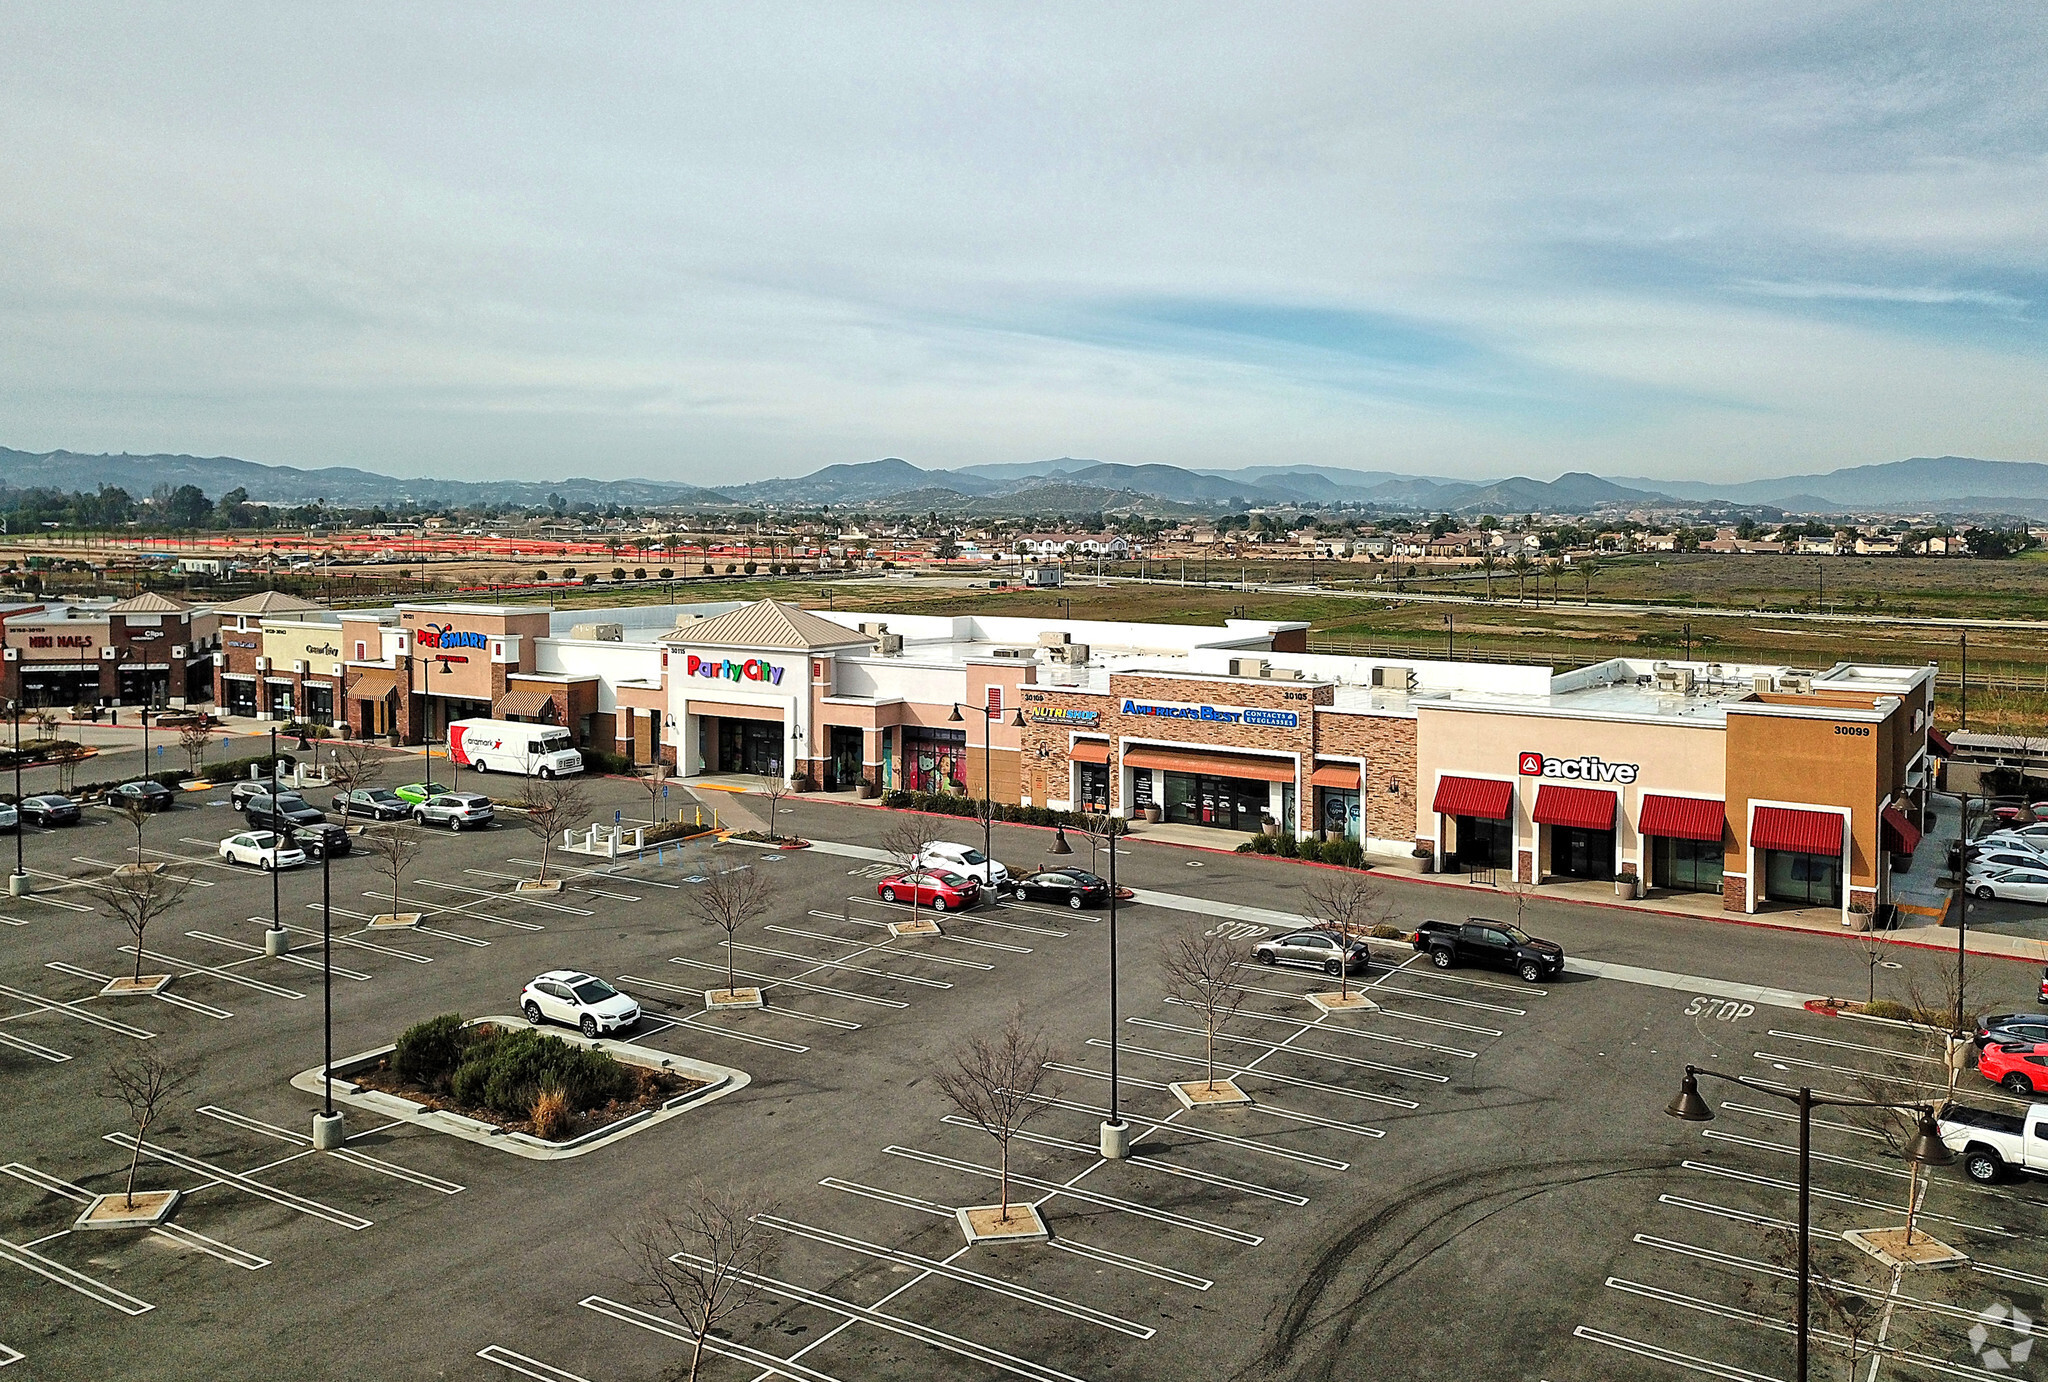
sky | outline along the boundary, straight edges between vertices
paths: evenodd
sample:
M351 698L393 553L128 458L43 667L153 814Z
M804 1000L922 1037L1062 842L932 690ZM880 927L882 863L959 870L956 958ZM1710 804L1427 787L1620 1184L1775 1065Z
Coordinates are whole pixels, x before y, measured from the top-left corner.
M1568 472L1727 481L1942 454L2048 461L2048 8L2038 4L1658 3L857 4L10 5L0 20L0 447L183 453L471 479L641 476L721 485L892 455L931 469L1066 456L1208 468L1299 463L1470 477Z

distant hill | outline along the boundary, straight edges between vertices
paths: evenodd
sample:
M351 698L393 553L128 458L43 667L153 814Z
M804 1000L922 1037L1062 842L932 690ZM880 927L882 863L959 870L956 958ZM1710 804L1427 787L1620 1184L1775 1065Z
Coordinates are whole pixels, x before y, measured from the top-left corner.
M1653 487L1676 498L1767 504L1794 511L1858 510L1910 513L1998 513L2048 517L2048 464L1944 456L1919 458L1734 484L1619 478L1615 484Z

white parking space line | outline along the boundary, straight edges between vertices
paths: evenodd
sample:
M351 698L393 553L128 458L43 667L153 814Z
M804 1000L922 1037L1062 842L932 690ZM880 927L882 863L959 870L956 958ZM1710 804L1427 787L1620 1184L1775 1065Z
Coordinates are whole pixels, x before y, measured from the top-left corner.
M90 913L95 909L88 905L68 901L53 897L43 893L30 893L27 899L39 904L76 912ZM10 924L23 925L26 921L16 922L10 920Z
M1150 1130L1170 1130L1196 1140L1230 1146L1246 1151L1338 1171L1350 1170L1352 1163L1272 1145L1253 1139L1202 1128L1183 1122L1171 1122L1139 1116L1126 1109L1119 1112L1124 1120ZM1039 1095L1028 1096L1030 1101L1061 1109L1091 1115L1101 1115L1104 1111L1101 1107Z
M1065 1299L945 1261L923 1257L770 1214L758 1215L754 1221L780 1232L906 1268L946 1278L1142 1340L1154 1337L1156 1329Z
M1323 1032L1433 1052L1468 1059L1476 1059L1479 1053L1437 1044L1392 1036L1347 1023L1343 1026L1316 1022L1286 1016L1240 1010L1235 1016L1240 1019L1286 1024L1299 1028L1312 1028ZM1169 1005L1188 1006L1184 1001L1170 997L1163 1000Z
M1216 1069L1226 1071L1233 1077L1243 1075L1267 1080L1292 1087L1312 1089L1348 1098L1411 1110L1420 1108L1415 1101L1368 1091L1357 1091L1330 1084L1219 1061ZM1118 1047L1125 1053L1141 1055L1166 1062L1206 1068L1205 1059L1121 1042ZM1095 1037L1087 1042L1089 1046L1107 1049L1110 1042Z
M1721 1178L1795 1194L1799 1191L1797 1183L1693 1160L1680 1162L1681 1168ZM1896 1207L1890 1204L1815 1186L1810 1189L1810 1197L1891 1213ZM1979 1224L1921 1208L1916 1215L1919 1220L1933 1219L2006 1238L2016 1238L2020 1236L2000 1226Z
M1730 1220L1756 1227L1796 1232L1796 1222L1754 1212L1668 1194L1659 1196L1659 1203L1712 1217ZM1811 1224L1810 1231L1814 1236L1831 1239L1839 1238L1840 1234Z
M1243 1111L1374 1139L1385 1138L1385 1130L1286 1109L1261 1101L1243 1107ZM1066 1063L1050 1062L1045 1068L1102 1082L1109 1082L1108 1073ZM1127 1074L1120 1076L1123 1086L1166 1092L1170 1086L1162 1082L1146 1081ZM1190 1125L1176 1122L1169 1126L1186 1131Z
M1568 959L1565 967L1568 972L1685 992L1737 999L1782 1008L1801 1010L1810 998L1817 996L1750 984L1582 959Z
M153 1040L158 1034L89 1012L74 1002L48 999L34 993L0 983L0 995L33 1005L36 1009L64 1015L103 1029L114 1031L138 1040Z
M1010 1184L1049 1193L1048 1198L1065 1196L1173 1226L1255 1247L1264 1238L1148 1205L1070 1186L1064 1186L1011 1171ZM987 1179L1001 1179L997 1169L897 1145L889 1145L882 1150L888 1154Z
M592 910L537 897L496 890L483 889L441 880L423 878L413 880L413 886L434 888L470 896L475 901L507 900L520 902L550 911L586 917L594 915Z
M916 908L919 915L928 915L953 921L962 921L1051 938L1065 938L1072 933L1066 929L1051 928L998 919L985 915L982 909L936 913L929 907ZM875 898L848 897L848 902L866 905L886 913L907 914L913 910L907 903L890 904ZM1062 915L1050 911L1048 915Z
M642 1034L650 1039L671 1027L685 1027L694 1032L706 1033L749 1044L762 1046L795 1054L807 1053L812 1049L806 1045L696 1022L687 1017L677 1018L662 1018L663 1026L646 1031Z
M1853 1078L1866 1078L1874 1072L1861 1068L1834 1065L1787 1055L1758 1051L1753 1053L1753 1058L1778 1066L1817 1070ZM1945 1082L1932 1082L1901 1075L1892 1075L1884 1077L1891 1083L1937 1092L1940 1097L1931 1101L1937 1103L1944 1101L1948 1096L1948 1088ZM2007 1102L2022 1108L2029 1106L2025 1100L2006 1099ZM1985 1098L2001 1097L1987 1092Z
M0 1368L25 1360L26 1355L5 1345L0 1345Z
M59 1063L73 1059L69 1054L0 1031L0 1044L54 1063Z
M479 1351L476 1356L480 1359L539 1382L590 1382L581 1376L494 1344Z
M448 1195L462 1193L466 1187L343 1146L329 1154L332 1158ZM240 1114L216 1105L200 1106L196 1111L238 1128L297 1146L311 1145L310 1135Z
M333 943L366 950L417 963L433 963L433 957L337 933L332 936ZM311 928L284 924L283 929L294 934L320 938L322 933ZM248 917L247 921L268 928L271 919L264 917ZM337 915L349 916L353 919L368 920L360 914L349 914L335 908ZM319 910L320 904L308 904L308 910Z
M790 987L846 1000L898 1009L907 1009L910 1005L903 1001L878 997L819 985L796 979L791 979L735 968L732 974L758 981L765 987ZM673 957L667 962L724 975L726 967L684 957Z
M1032 948L977 938L966 937L948 933L939 938L951 943L994 949L1017 954L1031 954ZM846 915L831 913L813 909L807 913L811 917L848 924L886 930L890 923Z
M486 940L464 936L456 933L423 924L416 924L412 929L415 933L431 935L444 939L479 948L489 947L492 943ZM447 916L448 912L443 912L436 915Z
M148 1232L152 1235L201 1252L246 1270L257 1270L272 1265L271 1261L175 1224L166 1223L152 1227ZM0 1171L76 1203L88 1204L96 1197L81 1187L39 1171L22 1163L11 1163L0 1167Z
M158 961L229 983L293 1001L303 1000L304 994L262 981L253 979L219 968L185 960L161 951L144 949L141 957L147 961ZM135 946L120 946L118 953L135 955Z
M1375 985L1375 992L1396 994L1406 999L1416 999L1511 1016L1526 1016L1528 1010L1508 1005L1492 1003L1479 1000L1433 993L1406 985Z
M1047 1245L1079 1256L1198 1291L1207 1291L1215 1284L1212 1280L1111 1251L1067 1237L1062 1236L1049 1241Z
M706 1353L733 1359L765 1370L769 1374L790 1379L794 1382L838 1382L837 1378L797 1362L782 1359L755 1348L711 1336L703 1340ZM582 1307L617 1320L687 1344L695 1344L693 1336L665 1319L594 1294L578 1302Z
M952 982L864 967L844 960L810 956L776 949L735 942L732 948L736 951L786 960L812 967L805 973L820 969L838 969L910 984L941 989L953 988ZM871 953L876 947L869 945L864 949Z
M955 967L992 971L995 965L984 962L935 955L894 946L879 946L868 940L839 937L800 928L766 925L762 929L768 932L832 944L872 950L897 958L909 959Z
M1581 1325L1574 1330L1574 1337L1675 1366L1690 1372L1731 1382L1781 1382L1780 1378L1683 1353L1667 1348Z
M129 1316L137 1316L153 1310L155 1306L13 1242L0 1238L0 1261L10 1261L36 1274Z
M1774 1029L1769 1029L1766 1036L1795 1041L1808 1044L1880 1055L1892 1059L1911 1062L1938 1065L1942 1064L1940 1058L1923 1054L1917 1054L1880 1046L1831 1039Z
M140 1143L141 1151L151 1158L211 1177L218 1183L354 1231L371 1228L372 1221L254 1180L250 1177L146 1141ZM134 1150L138 1140L129 1133L103 1134L103 1139L126 1150Z
M188 931L185 935L194 939L244 953L251 958L263 958L265 953L261 947L206 932ZM323 966L320 960L288 952L276 958L300 967L321 970ZM331 965L331 971L335 976L358 982L369 980L373 976L337 965Z
M1131 1157L1123 1162L1129 1168L1169 1175L1301 1207L1310 1203L1307 1197L1233 1178L1173 1165L1151 1157ZM1082 1154L1091 1158L1099 1157L1099 1146L1073 1142L1043 1134L1017 1130L1012 1135L1021 1141ZM973 1130L979 1127L972 1120L956 1115L945 1115L940 1121L948 1125Z
M1269 1052L1284 1051L1291 1054L1351 1067L1371 1069L1383 1073L1435 1083L1449 1083L1449 1076L1312 1049L1219 1032L1216 1041L1263 1048ZM1126 1018L1127 1024L1153 1030L1161 1030L1199 1036L1204 1034L1203 1029L1138 1017ZM1310 1023L1303 1026L1296 1036L1312 1030L1323 1031L1322 1025Z
M232 1012L166 992L158 992L148 996L167 1005L192 1011L216 1020L225 1020L235 1016ZM48 962L45 967L60 972L87 979L103 986L110 981L110 976L64 962ZM123 952L132 953L132 947L123 947Z
M1823 1152L1816 1149L1808 1153L1812 1162L1859 1170L1891 1179L1906 1179L1908 1174L1905 1170L1868 1161ZM1714 1129L1702 1129L1702 1138L1797 1158L1800 1150L1796 1146L1780 1144Z
M1766 1120L1796 1123L1800 1117L1797 1113L1732 1101L1727 1101L1720 1106L1730 1111L1743 1113ZM1884 1141L1883 1133L1830 1119L1810 1118L1812 1128L1850 1135L1873 1141Z

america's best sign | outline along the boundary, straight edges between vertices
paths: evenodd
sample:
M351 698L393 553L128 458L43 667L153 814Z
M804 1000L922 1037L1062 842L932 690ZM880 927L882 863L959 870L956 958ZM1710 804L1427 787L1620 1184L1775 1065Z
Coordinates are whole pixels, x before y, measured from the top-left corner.
M1591 755L1567 759L1546 756L1540 752L1524 751L1518 755L1519 775L1556 779L1627 784L1635 782L1639 773L1639 765L1631 763L1610 763Z

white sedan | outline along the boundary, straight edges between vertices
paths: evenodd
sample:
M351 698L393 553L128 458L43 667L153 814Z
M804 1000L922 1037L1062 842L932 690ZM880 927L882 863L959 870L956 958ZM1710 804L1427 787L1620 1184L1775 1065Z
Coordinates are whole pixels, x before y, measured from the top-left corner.
M1009 873L1005 865L989 858L979 848L950 841L938 841L927 846L917 859L917 867L926 871L955 873L977 878L992 891L1002 889L1009 882Z
M638 1002L618 991L601 979L581 971L557 970L539 975L525 987L520 996L520 1009L532 1025L553 1021L576 1027L588 1038L632 1027L640 1018Z
M284 842L275 832L253 831L235 835L221 841L218 851L219 857L226 862L256 867L265 870L296 867L305 863L308 856L298 846Z
M1969 892L1980 900L2003 899L2037 903L2048 903L2048 861L2041 866L2005 868L1982 872L1972 872L1968 878Z

